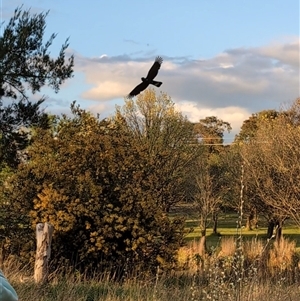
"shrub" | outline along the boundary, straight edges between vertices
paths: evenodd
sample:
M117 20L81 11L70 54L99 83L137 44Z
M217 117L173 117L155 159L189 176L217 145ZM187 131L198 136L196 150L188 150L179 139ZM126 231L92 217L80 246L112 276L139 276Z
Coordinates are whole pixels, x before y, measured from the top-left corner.
M84 111L73 107L74 118L63 116L52 131L37 131L33 144L28 151L29 161L21 165L17 173L11 178L9 190L7 194L12 209L17 214L23 213L28 218L22 222L34 228L38 222L49 222L54 226L52 267L56 268L61 264L72 264L79 270L111 267L117 270L136 268L155 270L158 265L163 268L170 268L175 264L177 250L183 241L184 229L183 219L177 218L170 220L159 205L153 187L157 174L155 160L146 155L142 145L134 144L128 132L123 131L117 122L105 120L100 121Z

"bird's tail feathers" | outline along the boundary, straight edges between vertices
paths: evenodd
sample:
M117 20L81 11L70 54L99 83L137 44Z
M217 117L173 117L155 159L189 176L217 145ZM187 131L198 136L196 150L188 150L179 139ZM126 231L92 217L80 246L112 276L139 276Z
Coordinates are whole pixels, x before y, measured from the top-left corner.
M156 81L155 82L154 80L150 83L157 87L160 87L162 84L162 82Z

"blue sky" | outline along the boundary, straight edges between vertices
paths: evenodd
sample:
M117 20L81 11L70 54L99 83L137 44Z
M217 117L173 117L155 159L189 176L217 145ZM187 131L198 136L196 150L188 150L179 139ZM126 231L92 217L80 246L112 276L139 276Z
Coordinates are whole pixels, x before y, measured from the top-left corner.
M48 111L59 114L68 112L70 103L76 99L81 106L105 117L114 112L115 104L123 105L125 97L147 72L157 55L163 56L164 62L156 80L163 80L163 85L156 91L162 91L171 96L178 108L193 121L214 115L232 124L233 130L231 137L238 132L243 121L252 113L265 109L278 109L300 96L299 85L299 0L160 0L88 0L82 1L72 0L0 0L2 21L6 22L12 15L15 8L23 4L23 8L30 8L33 13L50 10L47 20L46 37L54 32L58 34L52 48L53 55L58 54L60 45L70 36L70 47L67 52L75 55L75 76L63 85L59 93L55 94L46 88L42 92L49 96L45 104Z

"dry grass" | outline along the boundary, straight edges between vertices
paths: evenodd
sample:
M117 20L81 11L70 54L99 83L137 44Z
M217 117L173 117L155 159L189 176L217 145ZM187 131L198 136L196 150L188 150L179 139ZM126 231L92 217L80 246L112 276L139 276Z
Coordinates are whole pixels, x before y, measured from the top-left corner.
M257 259L261 257L266 247L266 242L265 242L262 240L254 238L249 239L251 240L246 240L244 243L243 249L245 258L252 262Z
M299 257L296 248L295 242L284 238L279 243L275 241L267 241L260 239L253 238L242 241L242 251L243 259L247 263L247 267L254 266L257 268L265 269L264 275L268 274L273 275L279 270L292 270L299 269L300 265ZM207 269L208 266L213 264L217 261L224 260L230 264L234 259L237 254L236 251L236 242L234 236L225 236L220 241L219 246L211 256L207 255L203 256L199 256L199 242L195 240L179 250L178 255L178 259L180 267L184 268L187 273L192 274L202 269Z
M291 286L282 286L269 283L263 285L257 284L244 286L241 292L237 293L236 289L229 286L222 286L208 287L195 280L194 283L190 280L175 281L170 284L167 278L160 278L158 283L155 286L155 282L141 283L135 282L130 284L128 283L121 285L114 283L76 282L63 281L56 285L48 285L40 288L33 283L14 284L19 295L20 301L30 301L34 300L41 301L101 301L170 301L168 300L177 301L215 300L224 301L232 300L271 301L298 301L300 292L299 287L295 285Z
M283 271L284 270L290 270L294 268L295 263L296 247L296 243L287 239L281 239L279 242L275 241L273 245L273 248L270 250L269 257L268 265L270 269L273 274L277 272L279 270ZM298 267L298 262L297 265Z
M186 246L180 249L178 253L179 269L169 274L159 273L151 278L141 278L139 271L120 282L114 282L106 274L96 275L90 279L79 273L73 273L63 276L59 273L52 273L49 284L43 285L35 284L32 277L33 271L29 268L21 268L15 260L9 260L4 263L3 270L15 288L21 301L35 300L40 301L55 301L59 300L70 301L145 301L193 301L200 300L205 301L209 300L270 301L298 301L300 294L300 277L297 256L294 242L284 239L279 243L272 241L267 242L261 239L242 239L242 257L236 249L236 241L234 236L224 236L219 239L217 246L210 255L200 256L201 249L197 240L193 241Z
M33 272L29 269L21 269L15 261L7 261L3 268L5 273L12 283L18 293L20 301L55 301L59 300L70 301L145 301L178 301L215 300L224 301L231 300L274 301L278 300L289 301L298 301L300 293L299 282L294 284L285 283L285 279L280 278L275 282L267 278L261 279L252 276L244 279L239 287L233 278L229 278L224 265L220 264L220 259L233 258L234 249L230 247L236 244L234 240L227 238L220 242L220 252L216 251L213 255L202 258L203 268L199 270L198 247L195 241L179 251L179 258L185 265L186 273L179 271L169 274L160 273L152 278L141 279L138 272L119 283L111 281L106 275L95 275L91 280L83 275L75 273L64 276L55 273L51 275L51 281L45 285L37 285L30 276ZM249 258L256 258L263 249L262 241L252 241L244 242L244 250ZM286 254L292 254L292 243L287 241L280 245L272 247L270 251L285 255L280 257L287 261L291 257ZM232 259L232 267L238 267Z
M236 244L235 239L233 236L229 236L227 237L223 237L220 242L220 251L218 255L220 257L230 257L234 256L234 255L236 251Z

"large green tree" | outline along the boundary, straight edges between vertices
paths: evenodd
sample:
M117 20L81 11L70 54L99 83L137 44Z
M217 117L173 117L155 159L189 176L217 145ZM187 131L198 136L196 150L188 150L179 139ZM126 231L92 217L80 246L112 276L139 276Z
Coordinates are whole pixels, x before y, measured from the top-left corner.
M50 55L50 47L55 37L54 33L45 43L44 38L47 13L31 14L30 10L24 12L21 8L17 8L9 22L4 26L0 36L0 183L0 205L1 241L2 255L5 256L5 249L9 244L9 238L13 237L16 242L22 239L22 233L18 230L21 223L26 228L27 215L11 210L12 206L6 195L6 190L10 188L8 180L21 162L27 159L24 151L29 144L32 135L31 130L37 127L45 128L49 126L50 118L40 109L45 97L34 101L32 95L46 85L53 88L56 93L64 81L72 76L73 68L73 55L69 59L65 59L65 53L68 46L68 41L63 45L57 58Z
M61 85L64 81L72 76L74 59L73 56L66 58L66 50L68 46L68 40L63 44L57 58L54 58L50 53L50 47L56 36L53 33L47 41L44 40L47 13L31 14L30 10L24 11L20 8L16 8L13 16L5 27L0 38L0 161L15 168L20 161L20 153L28 144L28 132L24 129L36 126L46 127L48 123L48 119L41 109L41 105L44 100L43 96L40 100L34 101L30 98L32 94L40 91L43 86L49 86L57 93Z

